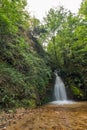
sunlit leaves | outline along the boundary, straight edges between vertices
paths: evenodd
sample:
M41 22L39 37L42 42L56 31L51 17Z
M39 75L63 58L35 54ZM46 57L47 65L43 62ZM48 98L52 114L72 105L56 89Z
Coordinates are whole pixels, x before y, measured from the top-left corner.
M1 0L0 7L0 34L1 36L10 34L15 33L17 32L20 27L23 28L27 25L25 24L27 24L29 23L25 21L29 18L27 17L29 17L27 13L24 8L25 8L26 2L26 0L3 0L2 2Z
M79 14L81 14L83 18L87 20L87 0L83 0L81 6L80 11L79 9Z
M47 18L45 18L45 24L49 34L53 34L51 35L49 35L47 50L50 55L54 65L53 66L55 65L55 68L57 68L64 72L68 77L68 75L70 76L73 83L74 85L75 83L78 90L78 86L81 90L83 87L85 92L86 90L86 84L83 83L87 81L86 75L87 65L87 34L86 13L86 0L84 0L84 1L81 6L80 13L81 15L75 15L70 12L66 12L64 9L61 14L60 12L61 12L60 10L54 11L56 10L52 9L48 12ZM54 36L55 40L55 42L53 41L52 36ZM79 75L79 79L78 77ZM82 17L83 16L85 17ZM85 98L85 95L84 96Z

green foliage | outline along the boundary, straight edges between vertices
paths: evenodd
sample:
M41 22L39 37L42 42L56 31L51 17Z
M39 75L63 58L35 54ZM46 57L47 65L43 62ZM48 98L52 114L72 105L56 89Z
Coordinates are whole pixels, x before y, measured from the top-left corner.
M25 78L23 74L20 73L16 70L10 66L5 64L2 62L0 65L0 89L1 87L0 91L1 95L0 93L0 102L1 102L3 106L7 107L11 107L15 105L17 97L23 98L24 96L24 92L26 88L27 84L24 82L24 78Z
M28 14L25 9L26 4L26 0L1 0L0 7L0 106L5 108L14 107L36 107L36 105L40 105L49 101L48 95L51 88L49 85L49 79L51 79L51 70L49 66L50 64L53 71L56 67L61 71L62 76L66 81L72 92L75 98L82 99L87 99L87 30L86 26L87 20L86 10L87 4L86 0L83 0L79 13L79 15L74 15L69 11L67 11L62 7L54 9L50 9L47 15L44 19L44 23L41 25L39 20L35 18L31 18ZM47 53L43 51L42 45L41 47L42 42L47 43ZM25 28L28 27L28 31L27 28Z
M35 100L31 99L30 100L24 99L22 101L23 106L26 107L35 108L36 106Z
M82 17L87 20L87 0L83 0L81 4L81 7L79 11L79 15L80 13Z
M33 29L39 24L39 20L31 18L31 20L28 14L25 9L26 4L26 0L1 0L0 7L0 106L5 108L14 107L22 107L20 106L34 107L38 104L40 104L44 101L42 101L41 97L45 98L46 97L42 94L47 92L47 90L46 86L48 85L51 71L49 66L47 65L48 61L47 60L47 56L41 46L40 44L39 46L38 40L32 38L28 32L26 27L30 28L31 32L31 34ZM32 21L33 19L33 25L31 25Z
M84 94L82 90L77 87L73 86L72 85L71 89L74 95L75 96L79 98L83 98L84 96Z
M66 12L65 12L63 7L59 7L61 8L57 7L59 8L53 9L51 8L48 13L47 15L48 16L44 18L45 26L50 34L50 35L54 35L55 33L61 29L61 24L62 24L64 19L66 16Z
M60 8L58 9L53 9L48 12L45 22L46 22L45 25L47 29L45 30L49 30L47 35L48 41L47 48L47 52L50 54L53 65L52 64L53 69L57 69L61 71L62 77L63 75L65 79L69 86L71 86L69 82L69 79L73 81L71 82L75 85L77 89L75 89L76 93L78 89L79 89L85 93L82 94L84 95L79 97L83 99L87 99L87 71L86 73L87 69L87 38L86 17L84 17L77 15L72 14L72 13ZM81 7L80 11L83 11L83 9L86 11L86 1L84 0ZM85 12L85 14L83 13L85 16L86 14ZM77 94L80 95L80 93ZM74 95L74 90L73 93ZM61 12L62 10L62 14Z
M34 99L36 104L38 99L39 101L41 96L42 98L43 93L46 92L46 86L48 83L50 76L50 68L46 65L45 61L38 56L37 53L32 51L32 54L28 49L30 48L25 48L25 47L22 42L22 46L20 47L20 44L16 46L11 44L6 44L4 43L2 47L4 49L1 49L1 56L0 56L3 62L1 62L0 67L0 74L1 80L0 85L1 83L1 88L4 90L2 95L1 98L1 102L3 105L4 106L8 107L16 105L16 100L21 100L21 101L24 105L24 103L22 100L25 100L29 102L32 99ZM3 50L4 52L3 54L2 52ZM41 103L42 101L38 102ZM26 105L28 103L25 103ZM21 48L21 50L19 49ZM4 63L5 62L7 63Z
M26 0L13 0L15 1L11 0L1 0L0 7L0 37L3 41L5 39L5 41L8 37L8 35L11 35L16 33L21 28L25 28L28 24L28 22L27 22L29 18L29 17L28 13L24 10L26 4ZM21 12L21 16L20 14ZM5 37L4 36L5 34Z

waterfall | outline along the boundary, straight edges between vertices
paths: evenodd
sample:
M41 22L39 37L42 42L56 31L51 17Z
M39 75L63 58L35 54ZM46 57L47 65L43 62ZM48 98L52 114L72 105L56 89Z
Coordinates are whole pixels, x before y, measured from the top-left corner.
M59 77L58 75L55 71L56 78L54 88L54 92L55 100L58 101L62 101L67 100L67 96L64 83L63 82L61 78L60 79L60 75Z
M76 103L74 101L70 100L67 99L67 94L66 93L65 86L61 78L57 73L55 70L55 72L56 78L54 88L54 93L55 101L50 102L53 104L63 105L64 104L71 104Z

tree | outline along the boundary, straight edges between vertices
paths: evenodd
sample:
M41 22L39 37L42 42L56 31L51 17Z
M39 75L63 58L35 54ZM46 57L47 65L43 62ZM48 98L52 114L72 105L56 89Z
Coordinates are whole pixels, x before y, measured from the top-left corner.
M47 51L50 55L53 62L53 67L57 69L61 70L61 72L65 78L73 92L74 94L74 90L72 89L76 88L75 91L78 90L79 94L75 95L76 97L81 98L86 98L86 84L84 84L87 80L86 76L87 62L86 56L87 48L87 32L86 23L84 22L86 19L83 20L83 19L82 15L75 15L68 11L67 12L63 10L62 13L57 13L60 12L59 10L55 11L52 8L51 12L48 12L45 25L48 31L49 36L48 41L47 47ZM54 36L52 40L52 38L53 34ZM54 39L56 40L53 40Z
M83 0L81 4L81 8L79 10L79 15L80 13L83 18L84 19L86 19L87 21L87 0Z
M2 40L5 34L5 36L6 36L10 34L18 32L19 28L25 28L28 23L27 21L29 16L28 15L26 11L25 10L26 0L1 0L0 7L0 36Z

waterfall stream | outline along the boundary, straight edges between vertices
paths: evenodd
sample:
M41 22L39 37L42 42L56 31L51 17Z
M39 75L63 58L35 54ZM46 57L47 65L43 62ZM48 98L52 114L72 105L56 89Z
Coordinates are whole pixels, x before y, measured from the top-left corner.
M69 100L68 100L66 91L65 86L61 78L57 73L58 72L55 72L56 78L54 88L54 101L51 103L60 104L70 104L75 103L73 101Z
M55 85L54 88L54 92L55 100L58 101L62 101L67 100L67 96L64 83L63 82L60 77L60 75L59 77L57 73L55 73L56 77Z

